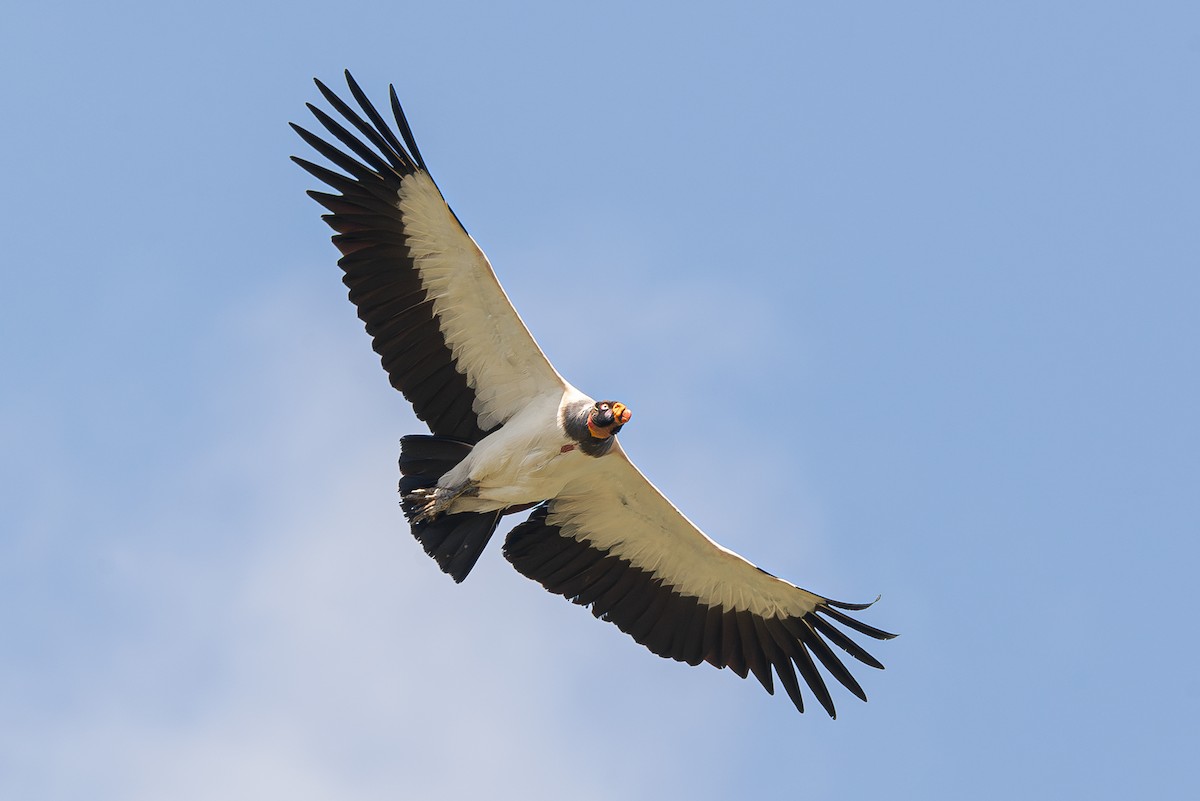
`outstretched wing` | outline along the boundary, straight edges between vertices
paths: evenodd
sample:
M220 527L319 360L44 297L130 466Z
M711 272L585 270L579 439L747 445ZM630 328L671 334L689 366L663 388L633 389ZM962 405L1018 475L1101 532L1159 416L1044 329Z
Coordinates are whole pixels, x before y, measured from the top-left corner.
M393 88L390 92L392 111L403 144L346 71L350 92L366 119L319 81L315 81L323 96L357 134L309 103L308 108L341 148L293 124L302 139L345 175L294 156L293 161L341 194L312 191L308 194L330 212L322 217L337 233L332 240L343 255L339 262L346 285L394 387L401 391L434 434L474 442L511 417L534 396L564 391L565 383L543 354L500 286L485 255L460 224L426 169Z
M816 595L769 574L705 536L644 477L619 447L598 461L585 486L568 485L560 496L538 507L527 521L510 531L503 551L518 571L612 623L658 655L697 665L704 660L719 668L728 667L744 679L750 672L773 694L772 668L799 711L804 709L797 672L830 716L836 717L834 703L816 663L864 702L866 695L829 643L865 664L882 669L882 664L833 624L838 624L877 640L896 636L853 619L840 610L863 610L871 604L847 604Z

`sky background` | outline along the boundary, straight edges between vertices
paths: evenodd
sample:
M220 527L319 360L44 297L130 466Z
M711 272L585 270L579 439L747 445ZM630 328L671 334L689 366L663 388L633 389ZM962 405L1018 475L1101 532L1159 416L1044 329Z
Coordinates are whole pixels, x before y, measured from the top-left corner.
M524 3L115 3L13 4L0 28L3 110L0 338L0 798L34 800L692 798L1193 799L1200 721L1195 575L1200 558L1200 6L1190 2ZM446 579L410 537L395 498L397 438L423 429L388 383L348 301L309 178L286 157L307 152L285 123L308 123L314 75L337 87L346 66L379 103L394 81L433 173L559 370L586 393L625 400L637 416L621 440L641 469L715 539L802 586L841 600L883 599L862 619L902 635L873 648L888 670L858 669L869 704L835 691L836 722L726 672L664 661L513 571L494 542L463 586ZM589 289L602 275L615 289L602 299Z

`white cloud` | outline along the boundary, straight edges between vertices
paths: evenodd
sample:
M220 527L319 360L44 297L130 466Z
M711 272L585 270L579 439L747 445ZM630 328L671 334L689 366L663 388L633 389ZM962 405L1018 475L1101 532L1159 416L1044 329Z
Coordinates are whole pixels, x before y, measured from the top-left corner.
M396 438L418 424L401 415L376 366L345 360L338 333L304 297L250 304L228 324L229 378L205 401L213 432L195 432L201 448L160 469L145 490L149 501L95 545L106 577L95 590L116 618L90 620L97 633L95 663L61 677L75 703L50 711L26 704L3 739L21 766L0 783L19 796L141 799L535 797L569 793L573 798L633 797L656 786L716 786L693 771L689 757L697 746L718 747L705 727L759 690L705 668L696 671L652 657L623 635L516 574L503 560L496 541L464 586L442 575L408 535L394 499Z

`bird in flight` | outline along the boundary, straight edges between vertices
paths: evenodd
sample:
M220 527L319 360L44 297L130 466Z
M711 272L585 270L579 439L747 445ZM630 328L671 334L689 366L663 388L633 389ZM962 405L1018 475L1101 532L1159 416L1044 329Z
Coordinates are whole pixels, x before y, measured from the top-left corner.
M708 538L637 469L622 448L617 436L631 420L632 410L617 400L594 400L566 381L548 361L505 294L485 256L447 204L427 168L393 88L389 96L395 127L386 122L347 70L345 77L357 110L317 79L318 90L343 122L310 103L307 107L336 144L293 124L300 137L337 170L293 156L293 161L336 192L308 192L326 211L345 284L393 386L405 395L432 433L402 436L399 462L401 506L414 536L444 572L460 583L468 575L504 515L530 512L507 536L502 552L519 572L612 623L655 654L696 665L704 661L745 678L751 673L773 695L775 676L799 711L805 710L799 677L830 716L836 717L834 702L818 665L864 702L867 697L834 648L873 668L884 667L839 626L880 641L894 636L846 614L871 606L830 600L774 576Z

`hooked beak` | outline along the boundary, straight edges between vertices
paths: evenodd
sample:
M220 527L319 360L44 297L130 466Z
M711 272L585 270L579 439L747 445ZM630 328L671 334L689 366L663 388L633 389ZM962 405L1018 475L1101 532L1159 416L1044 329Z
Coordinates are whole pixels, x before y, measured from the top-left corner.
M628 422L631 418L631 411L623 404L618 402L613 404L612 411L616 424L622 425Z

